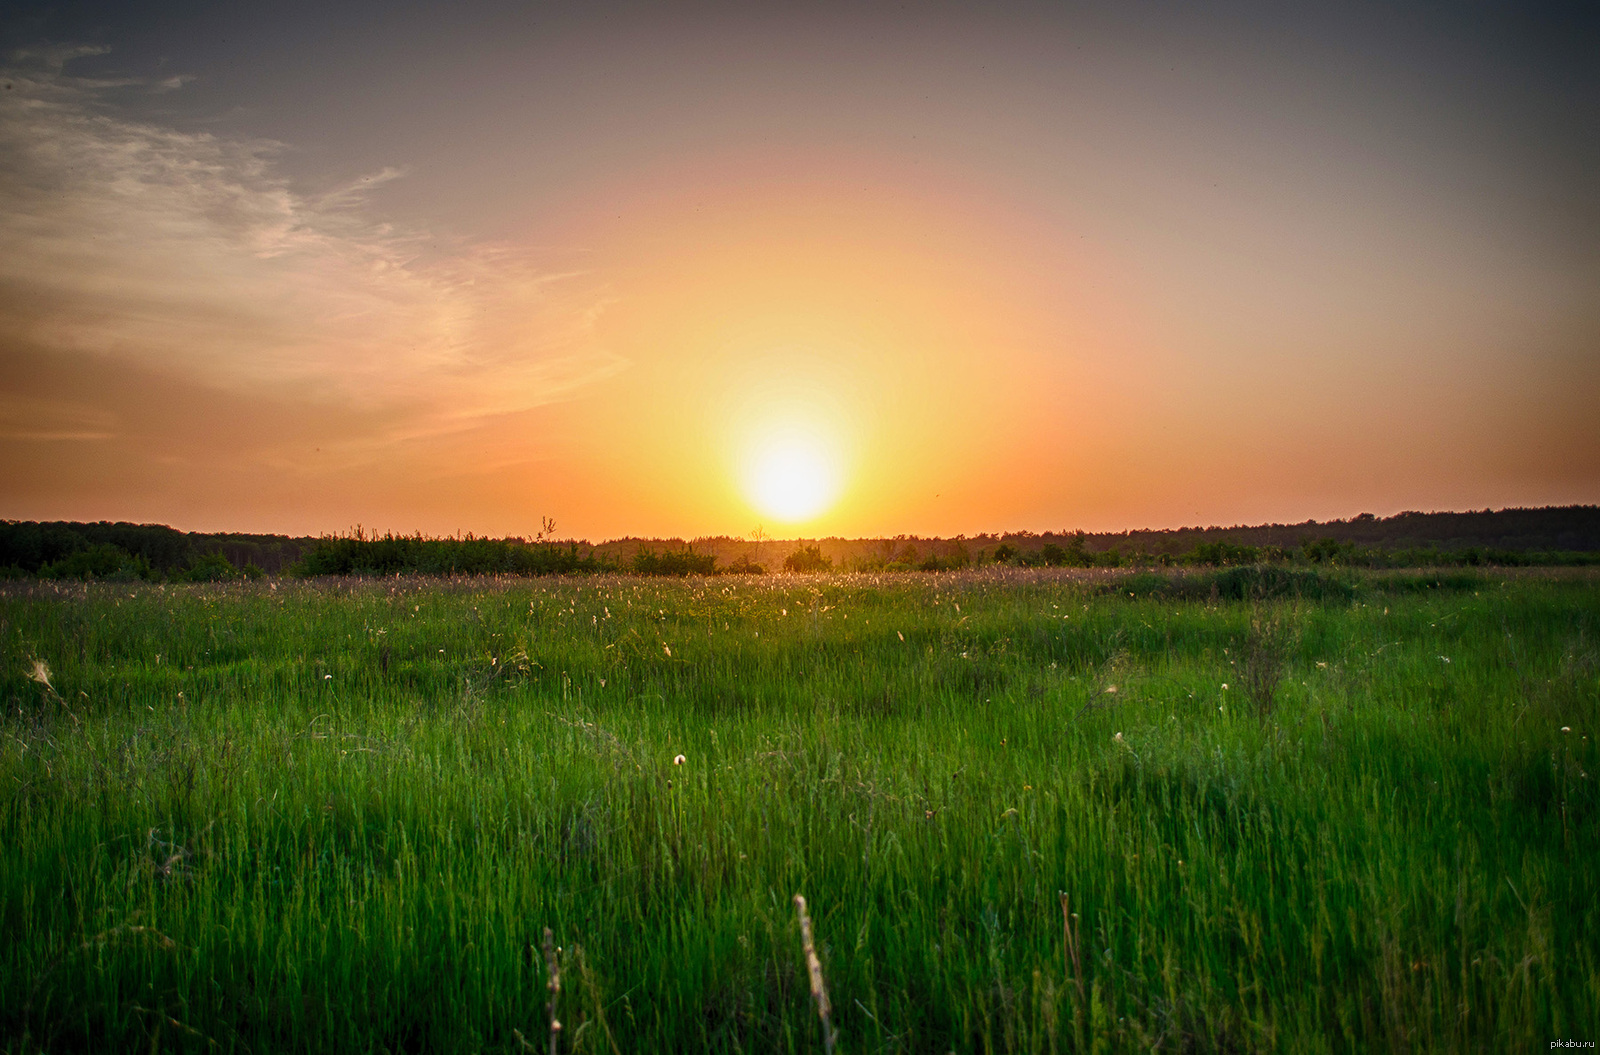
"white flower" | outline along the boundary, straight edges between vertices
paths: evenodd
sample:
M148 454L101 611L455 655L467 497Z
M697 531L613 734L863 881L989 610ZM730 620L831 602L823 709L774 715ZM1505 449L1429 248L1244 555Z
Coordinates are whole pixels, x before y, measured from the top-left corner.
M1225 691L1229 689L1229 684L1225 682L1221 684L1221 689Z
M674 765L683 765L686 761L686 756L680 753L681 754L676 755L673 761Z
M1567 726L1561 727L1561 732L1566 733L1571 733L1571 728Z
M1113 738L1115 742L1123 742L1124 738L1123 733L1120 731L1115 734Z

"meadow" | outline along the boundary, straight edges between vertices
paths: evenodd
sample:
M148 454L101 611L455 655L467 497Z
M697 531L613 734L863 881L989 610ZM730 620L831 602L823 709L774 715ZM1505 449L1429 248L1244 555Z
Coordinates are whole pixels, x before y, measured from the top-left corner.
M991 567L951 573L636 578L275 580L200 585L0 583L0 1047L7 1051L669 1052L1517 1051L1600 1037L1600 830L1595 739L1600 708L1600 577L1590 571L1274 572L1270 569L1144 573ZM830 1014L818 1016L794 895L803 895Z

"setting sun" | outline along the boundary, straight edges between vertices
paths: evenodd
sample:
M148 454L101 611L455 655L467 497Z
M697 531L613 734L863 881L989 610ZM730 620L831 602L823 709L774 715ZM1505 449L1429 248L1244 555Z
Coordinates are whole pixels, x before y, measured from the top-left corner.
M787 524L810 519L825 511L836 498L840 489L837 459L821 437L803 430L790 429L769 436L751 451L745 474L745 489L751 503L761 512Z

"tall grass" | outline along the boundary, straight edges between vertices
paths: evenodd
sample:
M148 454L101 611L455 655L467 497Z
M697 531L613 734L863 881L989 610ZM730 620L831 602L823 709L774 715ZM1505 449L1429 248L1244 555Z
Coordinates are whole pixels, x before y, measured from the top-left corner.
M1600 707L1600 586L1593 575L1462 573L1340 580L1348 588L1229 592L1189 578L1167 588L1106 573L994 570L949 574L643 581L618 577L241 583L205 586L11 584L0 587L0 788L0 1043L14 1052L159 1047L253 1051L822 1051L836 1034L838 1051L1527 1050L1557 1038L1600 1038L1600 835L1594 738ZM801 928L803 914L831 1005L821 1029Z

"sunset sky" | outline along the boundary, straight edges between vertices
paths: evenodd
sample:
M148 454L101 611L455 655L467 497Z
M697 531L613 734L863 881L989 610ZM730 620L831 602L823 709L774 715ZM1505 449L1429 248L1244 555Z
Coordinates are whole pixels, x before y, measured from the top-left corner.
M1161 527L1600 501L1600 19L1593 4L1054 4L24 3L0 18L0 518L161 521L183 529L321 533L350 527L531 536L548 515L561 536L886 534Z

